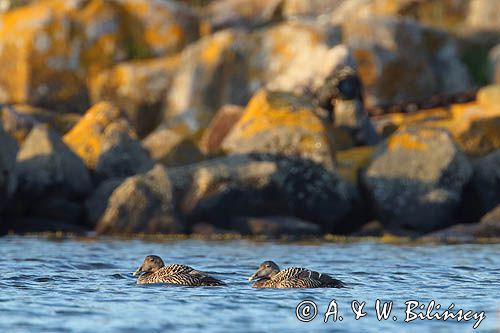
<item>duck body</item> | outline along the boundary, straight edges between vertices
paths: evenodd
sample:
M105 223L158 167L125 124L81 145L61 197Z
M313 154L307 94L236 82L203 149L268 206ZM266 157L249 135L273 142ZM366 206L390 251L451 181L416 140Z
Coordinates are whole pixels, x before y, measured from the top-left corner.
M280 271L277 265L271 261L267 261L262 263L257 271L249 280L258 279L253 285L254 288L340 288L345 287L342 281L333 278L326 274L304 268L294 267L287 268Z
M165 265L159 256L146 256L143 263L133 274L134 275L141 274L137 280L137 284L165 283L189 286L224 286L225 283L208 275L207 273L199 271L189 266L178 264Z

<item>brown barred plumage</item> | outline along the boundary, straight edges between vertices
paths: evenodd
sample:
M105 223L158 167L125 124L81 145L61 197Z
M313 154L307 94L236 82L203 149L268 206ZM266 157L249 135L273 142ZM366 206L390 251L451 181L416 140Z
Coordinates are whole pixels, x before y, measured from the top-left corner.
M324 274L304 268L292 267L280 271L278 267L274 262L268 261L262 263L257 271L250 279L259 279L253 285L254 288L341 288L345 286L341 281L333 278L328 275Z
M137 279L137 284L164 283L175 284L189 286L224 286L225 284L221 281L210 276L203 272L193 269L192 267L180 264L173 264L166 266L164 264L160 257L156 256L147 256L144 260L143 264L134 272L134 275L144 273Z

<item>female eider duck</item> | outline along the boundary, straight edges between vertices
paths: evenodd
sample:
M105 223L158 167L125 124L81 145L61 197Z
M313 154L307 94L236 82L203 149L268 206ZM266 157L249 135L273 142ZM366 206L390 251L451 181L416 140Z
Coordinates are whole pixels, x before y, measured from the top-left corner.
M202 272L185 265L179 264L171 264L166 266L161 258L155 255L147 255L142 264L133 274L135 276L141 274L137 280L137 284L164 283L175 284L189 286L225 286L225 283Z
M249 279L249 281L257 280L253 285L254 288L341 288L346 286L341 281L333 278L325 274L303 268L291 267L280 271L278 265L272 261L266 261L261 264L257 270Z

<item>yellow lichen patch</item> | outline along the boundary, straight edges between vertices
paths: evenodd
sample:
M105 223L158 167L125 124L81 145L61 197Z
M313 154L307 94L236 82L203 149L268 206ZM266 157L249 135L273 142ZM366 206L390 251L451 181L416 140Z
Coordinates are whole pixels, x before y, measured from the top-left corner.
M496 85L491 85L483 88L478 91L477 96L477 101L479 105L488 110L500 111L500 84Z
M91 169L95 168L97 161L102 150L102 146L105 138L105 132L107 127L114 124L123 124L123 127L126 127L122 112L112 104L107 102L101 102L91 107L80 120L63 138L64 142L81 157L87 166Z
M360 171L368 166L375 151L375 147L371 146L365 146L361 147L357 147L337 152L336 157L337 166L337 170L342 178L354 184L358 184L358 178Z
M221 55L234 40L234 35L229 33L225 34L219 34L213 38L207 39L203 49L201 52L201 57L202 61L209 65L213 65L219 61L221 57Z
M396 133L389 138L387 142L387 146L389 150L403 149L406 150L423 150L427 149L428 145L421 140L424 138L428 138L433 135L432 132L429 131L428 135L425 135L425 130L421 129L416 133L407 133L409 132Z
M246 138L257 135L260 131L268 130L273 127L294 127L304 129L311 132L318 133L324 130L323 122L312 113L311 109L307 108L301 100L295 96L289 94L276 92L269 92L262 90L253 97L246 108L242 117L235 126L235 129L242 138Z

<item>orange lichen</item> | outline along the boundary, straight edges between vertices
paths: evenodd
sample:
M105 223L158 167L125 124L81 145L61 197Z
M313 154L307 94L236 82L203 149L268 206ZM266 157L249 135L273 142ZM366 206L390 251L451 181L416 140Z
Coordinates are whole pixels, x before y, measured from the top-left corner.
M120 110L113 105L107 102L100 102L89 109L81 119L63 138L64 142L78 154L89 168L94 169L102 149L103 142L105 138L105 132L107 127L114 124L119 124L121 119L123 123L123 115Z
M403 149L408 150L425 150L428 146L426 143L422 142L422 137L419 135L424 135L425 131L419 129L418 135L416 134L406 132L402 133L397 133L393 135L389 138L387 142L387 146L389 150ZM423 136L427 137L432 134Z
M246 108L242 117L235 126L235 129L242 138L246 138L258 135L259 132L268 130L273 127L294 127L303 129L312 133L321 133L325 130L323 124L319 118L313 114L312 110L306 107L301 100L292 95L284 93L273 93L262 90L253 97Z

